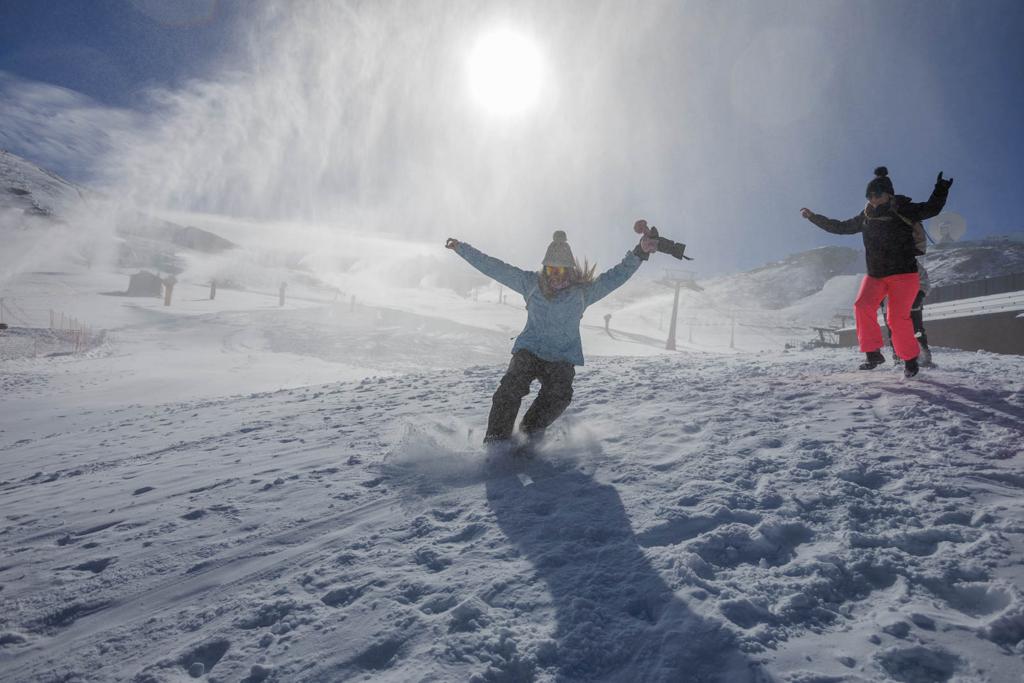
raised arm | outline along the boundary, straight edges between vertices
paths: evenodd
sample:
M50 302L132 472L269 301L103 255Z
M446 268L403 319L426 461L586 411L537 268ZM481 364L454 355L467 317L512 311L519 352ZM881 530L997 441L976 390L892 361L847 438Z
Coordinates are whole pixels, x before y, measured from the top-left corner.
M853 218L843 221L836 220L815 213L804 207L801 211L801 215L818 227L828 232L835 234L854 234L862 231L862 220L863 214L859 214Z
M929 199L922 203L910 203L900 208L900 214L912 221L924 221L937 215L942 211L948 196L949 189L953 182L953 178L943 179L943 173L939 172L935 186Z
M629 251L619 264L601 274L591 283L584 288L584 305L589 306L603 298L626 282L638 269L643 261L634 251Z
M466 243L451 238L446 242L446 247L454 251L480 272L507 287L525 296L534 282L536 282L537 273L524 270L487 255L483 253Z

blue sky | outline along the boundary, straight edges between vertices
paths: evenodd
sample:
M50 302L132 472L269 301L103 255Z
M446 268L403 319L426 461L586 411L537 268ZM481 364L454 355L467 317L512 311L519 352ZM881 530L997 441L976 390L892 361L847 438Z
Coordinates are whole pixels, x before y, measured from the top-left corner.
M40 2L36 0L0 0L0 69L27 79L46 82L80 92L109 105L130 107L140 105L139 92L153 86L174 86L184 79L202 74L211 62L215 61L229 43L233 24L244 10L244 3L219 0L174 0L170 2L115 0L74 0L67 2Z
M203 1L107 0L58 3L0 0L0 126L0 145L83 180L95 169L74 156L85 148L94 158L139 138L119 134L103 112L159 130L173 145L122 159L120 167L146 168L142 160L171 155L184 167L210 149L210 159L231 159L258 148L255 158L278 161L254 177L249 163L193 163L197 176L164 178L154 165L152 186L175 188L168 197L187 208L278 217L327 215L345 197L344 211L372 212L377 204L391 207L376 217L411 237L433 240L453 232L514 261L542 251L552 227L592 236L590 254L606 262L622 251L617 229L589 226L629 224L642 215L691 246L698 270L713 272L755 266L813 246L860 243L820 232L797 216L801 206L838 218L849 218L863 207L863 191L875 165L887 165L898 192L925 200L940 169L956 179L947 209L964 214L973 236L1023 230L1019 199L1024 169L1024 3L998 0L715 2L548 2L337 3L318 13L302 5ZM548 57L559 96L533 119L500 129L463 106L457 81L443 67L458 52L453 45L492 16L532 31ZM79 140L40 151L33 130L46 137L77 136ZM47 99L32 86L43 83L80 93ZM340 73L337 94L310 78ZM215 126L227 102L243 112ZM201 128L209 139L178 143ZM52 117L60 107L75 107L75 116ZM372 83L352 84L369 72Z

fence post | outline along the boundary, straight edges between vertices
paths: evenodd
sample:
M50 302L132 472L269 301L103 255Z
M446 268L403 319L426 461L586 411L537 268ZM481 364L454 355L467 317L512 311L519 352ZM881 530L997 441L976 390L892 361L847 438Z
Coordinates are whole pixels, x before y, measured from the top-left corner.
M164 306L169 306L171 305L173 290L177 281L173 274L163 280L164 288Z

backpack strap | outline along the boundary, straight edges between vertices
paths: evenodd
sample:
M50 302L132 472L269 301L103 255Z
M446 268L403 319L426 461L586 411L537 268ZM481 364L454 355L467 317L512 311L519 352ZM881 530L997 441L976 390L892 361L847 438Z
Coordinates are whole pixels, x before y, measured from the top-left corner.
M893 213L905 223L909 226L916 230L919 226L921 230L927 239L929 241L933 244L937 244L925 228L922 221L913 222L898 212L893 209Z
M907 225L914 228L915 223L909 219L904 216L894 209L892 209L892 213L901 220Z

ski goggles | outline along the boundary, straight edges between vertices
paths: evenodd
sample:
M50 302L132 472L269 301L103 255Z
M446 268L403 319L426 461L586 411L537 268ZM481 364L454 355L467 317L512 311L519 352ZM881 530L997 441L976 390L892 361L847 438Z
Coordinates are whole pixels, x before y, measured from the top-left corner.
M563 266L556 266L546 265L544 268L544 273L551 277L561 278L566 276L570 273L570 268Z

